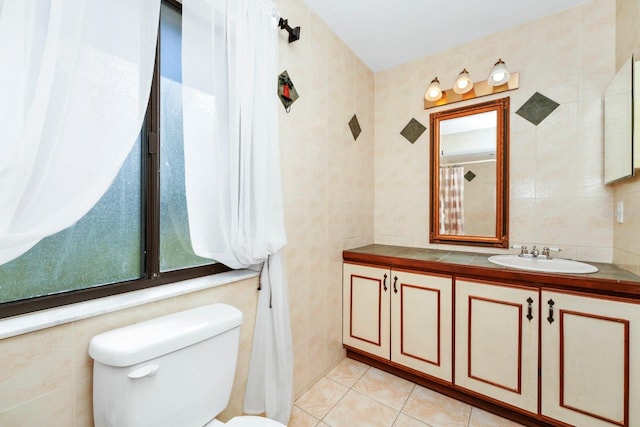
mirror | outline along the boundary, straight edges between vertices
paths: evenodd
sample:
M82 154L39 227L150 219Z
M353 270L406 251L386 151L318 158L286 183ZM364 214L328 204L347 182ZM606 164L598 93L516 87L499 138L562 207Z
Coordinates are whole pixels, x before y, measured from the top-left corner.
M431 144L431 220L430 243L440 243L500 247L508 247L508 146L509 124L509 97L492 101L430 114Z
M633 126L633 97L634 61L632 56L620 69L605 89L604 104L605 117L604 124L604 182L609 183L632 176L634 171L633 147L634 143Z

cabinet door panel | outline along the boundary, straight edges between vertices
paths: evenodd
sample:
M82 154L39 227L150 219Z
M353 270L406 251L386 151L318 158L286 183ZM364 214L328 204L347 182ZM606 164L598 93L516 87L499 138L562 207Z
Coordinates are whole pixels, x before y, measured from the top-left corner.
M389 278L390 272L386 269L349 264L345 263L343 273L343 290L344 294L343 303L343 343L387 359L390 357L389 350L389 307L390 301Z
M537 314L538 290L534 288L513 287L461 280L456 280L456 291L455 315L456 323L455 372L455 384L534 413L537 412L538 329L539 321ZM531 301L531 321L527 317L529 311L529 301Z
M469 359L467 369L469 377L482 382L517 393L521 393L522 335L522 308L521 304L470 296L468 302L469 306L469 334L467 338Z
M447 277L392 271L392 285L393 289L392 302L392 331L391 360L422 372L450 382L452 375L452 279Z
M565 422L582 426L631 426L640 425L640 409L638 404L629 405L630 399L638 399L638 372L630 363L640 358L638 343L640 335L636 330L640 324L640 306L616 301L545 291L542 295L543 307L549 309L549 301L553 301L553 321L543 320L542 333L542 413Z

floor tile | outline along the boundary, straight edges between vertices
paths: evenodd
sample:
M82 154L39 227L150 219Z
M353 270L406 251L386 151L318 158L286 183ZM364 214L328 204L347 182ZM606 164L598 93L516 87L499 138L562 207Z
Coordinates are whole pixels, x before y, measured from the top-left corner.
M401 409L415 385L411 382L375 368L369 368L353 387L353 389L359 391L367 396L379 401L384 404L397 409Z
M326 378L322 378L306 392L296 401L296 406L317 418L321 420L341 398L347 392L348 388L344 386Z
M288 427L312 427L316 426L319 422L319 420L298 407L294 406L288 425Z
M471 410L471 406L420 386L416 386L401 411L433 427L466 427L468 423Z
M401 413L398 417L392 427L429 427L428 425L417 420L403 413Z
M345 359L297 400L292 413L289 427L524 427L518 424L448 397L352 359Z
M510 420L505 419L493 414L482 410L477 408L473 408L471 414L469 425L469 427L523 427L522 425L517 423Z
M399 411L383 404L356 391L350 390L340 401L327 415L323 420L327 424L332 427L391 427L397 416Z
M365 364L351 359L346 358L341 362L327 374L327 378L331 379L345 386L350 387L356 383L369 367Z

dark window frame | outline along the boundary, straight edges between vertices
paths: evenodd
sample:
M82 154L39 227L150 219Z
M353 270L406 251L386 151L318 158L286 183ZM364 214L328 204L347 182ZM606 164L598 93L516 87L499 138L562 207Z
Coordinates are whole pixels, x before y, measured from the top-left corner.
M220 263L163 272L160 271L160 148L159 143L160 121L160 27L159 25L154 69L150 97L143 126L142 147L143 152L142 179L144 203L142 207L143 233L140 237L142 247L141 254L144 271L140 279L102 285L55 294L42 296L0 304L0 318L8 317L90 300L152 287L174 282L230 271L232 269ZM174 0L162 0L167 4L181 12L182 4Z

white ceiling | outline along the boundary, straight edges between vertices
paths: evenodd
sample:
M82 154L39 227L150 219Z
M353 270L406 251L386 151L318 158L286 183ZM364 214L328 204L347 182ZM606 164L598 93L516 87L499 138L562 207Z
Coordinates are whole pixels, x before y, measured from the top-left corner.
M587 2L592 0L303 0L361 59L372 71L376 72L462 44Z

